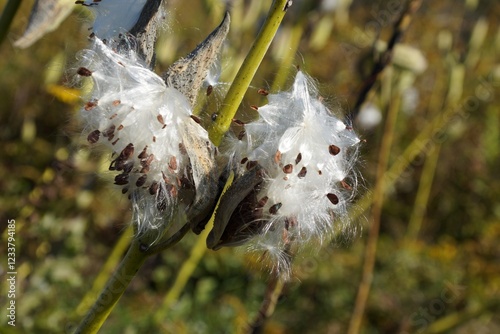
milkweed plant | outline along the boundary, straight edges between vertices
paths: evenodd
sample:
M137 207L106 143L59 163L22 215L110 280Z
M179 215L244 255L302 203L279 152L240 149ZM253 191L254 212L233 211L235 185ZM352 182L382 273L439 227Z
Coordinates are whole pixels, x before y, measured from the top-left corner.
M329 109L323 102L312 79L299 69L290 90L274 92L258 90L269 101L265 105L253 108L258 112L250 122L235 120L235 114L246 90L291 2L275 0L250 52L221 104L221 108L208 122L195 112L202 94L209 94L212 87L206 83L211 69L220 67L220 54L230 26L230 15L226 13L222 23L186 57L179 59L161 76L154 72L156 34L161 28L166 14L160 0L86 0L75 3L88 7L95 17L88 47L77 55L76 75L93 86L85 97L80 113L84 136L91 148L104 146L110 153L109 170L114 173L114 183L130 201L133 212L134 241L117 271L122 277L113 277L80 326L77 332L94 332L99 329L127 285L117 290L116 281L126 276L129 282L146 257L172 246L191 230L197 234L207 230L206 247L216 250L226 246L241 246L261 255L272 274L285 278L290 277L293 256L332 237L338 226L348 224L347 209L356 192L357 182L355 167L360 140L348 122L342 119L342 111Z

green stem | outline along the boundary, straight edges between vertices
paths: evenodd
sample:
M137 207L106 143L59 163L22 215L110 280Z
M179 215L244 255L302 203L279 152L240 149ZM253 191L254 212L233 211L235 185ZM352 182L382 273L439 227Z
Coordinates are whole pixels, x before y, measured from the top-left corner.
M209 136L212 142L217 146L221 143L223 135L227 132L241 102L245 94L276 33L283 18L286 13L288 0L274 0L268 14L265 22L241 67L224 100L222 108L215 122L213 122L209 128Z
M221 195L219 198L217 205L211 218L203 230L198 237L196 242L191 251L190 257L183 263L178 273L174 283L163 300L162 306L158 309L154 316L155 323L160 323L166 316L172 305L177 301L185 286L188 280L192 275L205 252L207 251L206 242L208 235L213 228L215 216L215 213L219 204ZM234 173L231 172L222 193L223 195L232 183L234 179Z
M142 251L141 243L135 238L128 251L116 271L110 279L94 304L80 324L75 333L97 333L132 280L137 272L144 262L148 255Z
M133 232L132 225L130 225L124 232L114 247L111 253L96 279L95 279L91 289L86 294L78 306L75 313L79 316L83 315L84 312L91 304L96 295L102 290L105 285L106 281L112 274L114 268L115 268L124 252L130 244L131 240L133 236Z
M4 9L0 18L0 45L2 44L6 36L15 15L21 4L22 0L9 0Z

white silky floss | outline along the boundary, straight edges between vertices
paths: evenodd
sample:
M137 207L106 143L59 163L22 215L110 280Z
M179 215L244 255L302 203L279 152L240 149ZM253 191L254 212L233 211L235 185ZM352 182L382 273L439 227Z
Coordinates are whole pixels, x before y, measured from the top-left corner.
M353 169L357 155L357 147L360 140L353 130L332 114L319 100L315 89L302 72L298 72L292 90L269 95L267 105L258 108L260 119L245 125L247 150L238 154L234 158L247 158L251 161L256 161L266 170L266 177L257 198L261 199L267 197L262 219L268 222L262 234L254 238L252 248L268 250L269 255L277 257L275 266L284 267L282 251L287 243L291 243L300 248L306 242L312 240L320 242L326 238L331 237L334 230L334 219L346 217L348 201L353 197L356 180ZM244 166L240 165L240 173L244 173Z
M201 168L205 166L210 159L190 149L197 140L201 147L207 147L209 141L207 132L191 119L191 107L185 96L173 88L167 87L162 79L153 72L134 61L115 52L97 38L93 38L91 49L85 50L80 54L82 67L78 71L80 75L92 77L94 86L91 95L81 112L90 143L103 145L112 150L114 154L110 169L122 174L115 176L115 184L123 186L123 192L130 192L139 234L154 232L159 235L167 228L166 224L179 216L177 195L183 182L191 178L197 189L200 178Z

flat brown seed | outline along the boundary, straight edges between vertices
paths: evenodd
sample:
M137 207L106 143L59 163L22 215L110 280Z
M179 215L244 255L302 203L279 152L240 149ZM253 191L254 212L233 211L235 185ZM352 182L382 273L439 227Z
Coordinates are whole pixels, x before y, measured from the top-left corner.
M274 159L275 163L279 164L281 162L281 158L282 154L278 149L275 154Z
M207 96L210 96L213 90L213 86L212 85L208 85L206 93Z
M245 124L243 121L236 119L231 120L236 124L240 126L244 126Z
M296 158L295 160L295 164L298 164L302 159L302 155L303 154L299 153Z
M127 173L123 173L116 176L115 177L114 182L115 180L114 184L119 185L124 185L128 183L128 181L129 175Z
M266 90L261 88L261 89L258 90L258 94L265 96L267 96L269 93L270 92Z
M129 143L122 151L120 154L120 158L124 160L129 159L134 153L134 147L133 143Z
M331 144L333 145L329 145L329 153L334 156L338 154L339 152L340 154L340 148L338 146Z
M256 111L258 111L259 108L257 107L259 106L251 105L250 108Z
M177 168L177 164L176 157L174 156L172 156L169 161L168 165L169 169L172 169L170 170L175 171Z
M198 117L194 115L189 116L198 124L201 124L201 119Z
M138 158L142 160L142 159L146 159L147 157L147 145L138 156Z
M257 208L260 208L264 207L268 200L268 196L265 196L259 200L257 206Z
M117 106L121 104L121 100L114 100L112 103L113 106Z
M248 160L247 156L246 158L245 156L240 162L241 164L245 164Z
M339 203L339 199L338 199L337 195L336 195L332 193L328 193L327 196L327 197L330 201L331 203L335 205Z
M141 176L136 180L136 186L138 187L142 187L145 183L147 179L147 175L145 174Z
M99 139L100 135L100 131L98 130L94 130L89 134L87 138L88 142L92 144L96 143Z
M352 190L352 187L347 183L343 180L341 182L342 187L347 190Z
M283 171L285 174L289 174L293 172L293 166L292 164L288 164L283 167Z
M89 111L93 109L97 106L97 100L92 100L94 101L89 101L84 105L84 109L85 111Z
M103 136L108 138L110 140L114 137L115 125L111 125L110 127L103 132ZM112 138L109 138L110 137Z
M237 137L239 139L237 140L242 140L245 135L246 135L246 131L242 130L242 132L241 130Z
M156 181L154 182L153 182L149 188L149 192L151 195L155 195L158 191L159 187L158 183Z
M88 77L92 75L92 72L88 69L84 67L80 67L77 71L77 73L78 75Z
M274 214L276 214L281 207L282 205L282 203L277 203L270 207L269 212L269 213Z
M252 169L256 166L257 166L258 162L256 161L248 161L247 166L246 164L247 170L251 170Z
M298 174L299 179L300 178L304 178L305 177L307 173L307 169L306 167L302 167L302 168Z

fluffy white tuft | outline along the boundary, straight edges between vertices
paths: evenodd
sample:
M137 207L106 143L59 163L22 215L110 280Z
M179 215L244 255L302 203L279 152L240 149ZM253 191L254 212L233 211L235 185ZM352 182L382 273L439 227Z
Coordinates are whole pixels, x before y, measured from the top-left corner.
M286 254L291 247L300 249L304 243L313 241L319 243L332 235L335 229L334 221L346 217L348 204L353 195L353 188L357 185L349 180L352 175L359 139L351 128L331 113L316 96L315 88L302 72L298 72L291 91L268 95L268 105L258 108L260 119L245 125L245 134L239 144L233 142L232 146L243 151L231 152L234 158L257 162L263 167L266 175L257 196L257 201L266 198L262 211L262 218L267 224L260 235L254 238L250 246L252 250L259 249L264 250L267 255L275 259L274 267L283 272L288 272ZM239 173L243 174L247 169L240 163Z
M109 169L118 173L115 178L115 184L123 187L122 192L130 192L139 235L151 232L160 235L178 215L183 214L178 205L186 206L204 196L203 191L196 192L196 200L193 189L197 189L207 172L212 169L213 149L209 141L207 132L191 118L191 107L185 96L173 88L167 87L162 79L153 72L137 63L137 57L125 57L117 53L99 39L94 38L90 49L84 51L80 54L81 66L78 70L78 74L92 78L93 82L93 91L81 111L81 116L84 122L89 143L103 145L113 152L112 161ZM184 189L192 189L188 194L193 198L187 198Z

